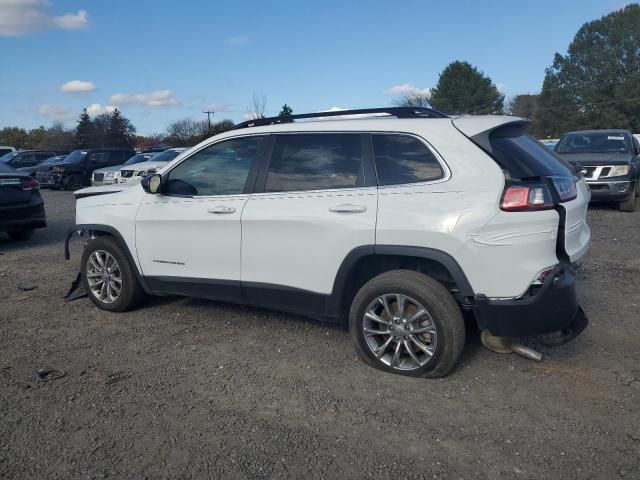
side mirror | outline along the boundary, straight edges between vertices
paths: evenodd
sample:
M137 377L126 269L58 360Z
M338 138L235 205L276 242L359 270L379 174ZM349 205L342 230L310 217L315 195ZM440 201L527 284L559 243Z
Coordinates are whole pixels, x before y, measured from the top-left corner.
M162 178L160 174L155 174L144 178L141 182L142 187L147 193L156 194L160 192L161 185L162 181Z

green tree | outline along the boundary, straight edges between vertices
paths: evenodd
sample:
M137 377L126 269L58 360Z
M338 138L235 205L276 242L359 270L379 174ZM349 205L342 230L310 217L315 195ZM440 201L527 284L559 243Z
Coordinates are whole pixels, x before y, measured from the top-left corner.
M483 114L502 113L504 106L504 95L499 92L496 86L489 77L467 62L453 61L441 73L437 85L431 90L431 103L433 107L446 113L456 113Z
M74 135L75 141L75 147L78 149L85 149L94 146L96 141L96 131L95 127L85 107L80 115L77 124Z
M547 69L540 97L536 120L545 135L556 137L569 130L585 128L622 128L639 131L640 125L640 4L631 4L620 10L611 13L597 20L585 23L577 32L565 56L556 52L552 66Z
M106 134L106 140L107 146L116 147L131 147L135 139L135 135L136 129L128 119L122 115L118 109L115 109L111 115Z
M293 111L292 108L285 103L282 108L278 115L280 117L290 116L293 115Z
M536 119L539 99L539 95L535 94L522 94L514 96L509 102L506 109L507 113L514 116L526 118L532 121L531 127L529 129L532 134L537 136L542 135L542 133L537 124Z
M26 130L22 128L16 127L5 127L0 130L0 145L12 146L17 149L26 149L30 148L29 136Z

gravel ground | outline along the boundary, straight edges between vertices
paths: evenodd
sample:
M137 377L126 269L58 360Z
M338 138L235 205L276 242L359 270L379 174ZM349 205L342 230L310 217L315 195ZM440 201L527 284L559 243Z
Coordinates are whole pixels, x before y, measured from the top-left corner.
M554 349L541 348L546 359L538 364L517 356L493 354L481 347L478 333L470 328L463 362L448 378L437 380L412 379L378 372L358 361L347 332L295 316L193 299L156 298L132 313L112 314L96 309L87 298L66 304L62 299L77 271L81 243L72 244L72 262L63 260L63 234L73 224L74 200L69 192L45 191L49 226L24 243L12 243L2 234L0 243L0 478L274 478L289 477L360 478L367 477L493 479L640 478L640 367L639 360L640 213L626 214L605 206L589 210L594 242L580 275L579 295L592 324L574 343ZM37 382L35 372L44 366L65 369L66 377L50 382Z

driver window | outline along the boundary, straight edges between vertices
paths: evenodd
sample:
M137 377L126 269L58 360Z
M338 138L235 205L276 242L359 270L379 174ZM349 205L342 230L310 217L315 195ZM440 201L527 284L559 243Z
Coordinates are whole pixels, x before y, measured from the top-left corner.
M169 172L164 193L172 195L199 196L226 195L240 194L244 192L246 181L252 166L257 157L264 136L253 136L227 140L213 145L198 152L186 159Z

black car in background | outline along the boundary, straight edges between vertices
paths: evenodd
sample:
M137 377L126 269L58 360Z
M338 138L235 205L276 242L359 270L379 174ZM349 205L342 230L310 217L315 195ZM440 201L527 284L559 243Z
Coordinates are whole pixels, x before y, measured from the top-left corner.
M639 179L640 175L640 144L630 131L614 129L607 130L591 130L577 131L566 133L558 142L554 150L562 159L571 163L581 172L590 188L592 196L592 201L602 201L617 202L620 210L630 212L635 210L637 198L640 193Z
M0 161L0 232L7 232L12 240L24 240L30 238L36 228L42 228L46 226L46 220L44 202L39 190L39 184L33 177L19 172Z
M122 164L136 153L131 149L115 148L94 148L96 149L75 150L58 163L49 165L50 169L43 172L36 172L36 178L42 185L54 188L63 188L67 190L74 190L91 185L91 177L93 170Z
M69 153L65 151L47 150L28 150L24 151L19 151L11 152L1 157L0 156L0 161L9 166L16 169L18 168L33 167L54 156Z
M57 155L47 159L41 163L35 166L30 167L26 167L16 168L16 170L22 173L27 174L35 178L38 171L39 172L46 172L50 170L54 164L61 163L67 155ZM42 189L42 183L41 186Z

